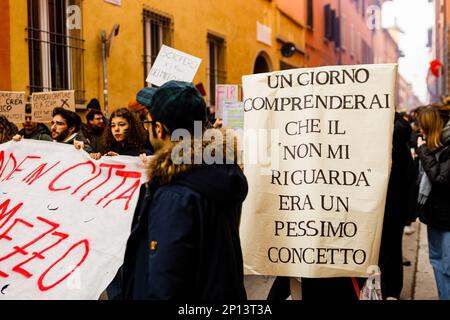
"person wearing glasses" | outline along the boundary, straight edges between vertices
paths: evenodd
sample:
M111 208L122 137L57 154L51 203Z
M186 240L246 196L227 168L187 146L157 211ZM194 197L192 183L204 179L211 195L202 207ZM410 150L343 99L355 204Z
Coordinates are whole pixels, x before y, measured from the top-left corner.
M158 88L152 97L148 115L144 123L155 153L148 166L149 183L141 191L133 220L131 234L127 243L122 272L123 279L122 298L136 300L149 299L232 300L246 300L243 271L243 260L239 236L239 224L242 204L247 195L248 187L247 181L237 162L237 152L227 152L225 139L203 140L201 136L207 124L205 100L192 83L171 80ZM194 149L198 146L203 156L210 148L215 150L214 159L221 159L212 163L204 157L198 161L192 161ZM179 139L180 133L185 133L184 139ZM183 158L181 150L187 154ZM194 137L194 131L200 134Z

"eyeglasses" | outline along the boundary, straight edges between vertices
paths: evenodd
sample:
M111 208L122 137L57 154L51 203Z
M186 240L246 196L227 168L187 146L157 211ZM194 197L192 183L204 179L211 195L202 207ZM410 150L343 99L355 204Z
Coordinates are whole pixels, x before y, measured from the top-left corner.
M147 131L149 130L151 124L152 126L153 124L154 123L157 121L141 121L142 124Z

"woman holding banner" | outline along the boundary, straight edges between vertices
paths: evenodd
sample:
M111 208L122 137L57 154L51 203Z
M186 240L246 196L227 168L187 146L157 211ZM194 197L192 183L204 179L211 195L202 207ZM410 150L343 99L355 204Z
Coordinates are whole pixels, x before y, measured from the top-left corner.
M450 199L449 195L450 187L450 106L440 107L428 106L419 113L418 118L421 132L423 136L419 136L417 140L418 148L417 152L420 160L420 180L418 202L422 209L420 216L420 220L428 226L429 258L434 271L436 281L440 300L450 300Z
M138 156L143 153L147 153L143 146L146 135L143 128L139 123L134 113L126 108L121 108L114 111L111 115L109 122L108 127L105 131L105 149L103 153L106 156L128 155L129 156ZM91 153L91 158L98 160L102 155L102 153Z

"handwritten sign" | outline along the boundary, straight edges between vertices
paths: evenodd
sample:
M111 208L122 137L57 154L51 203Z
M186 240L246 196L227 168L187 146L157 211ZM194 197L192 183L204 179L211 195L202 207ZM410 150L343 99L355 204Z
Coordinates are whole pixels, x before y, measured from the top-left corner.
M249 185L249 193L244 205L240 230L246 274L273 275L316 278L354 276L367 277L370 266L377 265L391 159L397 65L358 65L289 70L243 77L245 124L245 136L268 137L244 143L245 172ZM256 161L248 161L247 156L253 154L255 145L263 156Z
M239 98L239 89L238 85L227 85L220 84L216 85L216 99L215 103L216 111L215 109L216 117L217 118L223 118L223 106L224 102L237 102Z
M32 94L32 113L33 121L40 122L50 122L52 119L52 112L54 108L58 107L62 107L75 112L75 96L73 90L68 90L66 91L42 92Z
M242 102L224 102L223 107L224 105L223 112L223 127L243 132L244 128L244 111Z
M17 123L23 123L25 119L25 92L10 92L0 91L0 114L5 116L10 122Z
M94 162L85 151L76 150L73 146L59 143L30 140L11 142L0 145L0 286L1 292L0 299L97 299L102 292L112 280L122 263L141 184L146 180L138 158L121 156L103 158Z
M122 2L122 0L105 0L105 2L113 4L117 6L121 6Z
M177 80L181 81L192 82L201 62L201 59L164 45L162 45L158 55L150 71L146 81L153 84L153 85L160 86L171 80Z

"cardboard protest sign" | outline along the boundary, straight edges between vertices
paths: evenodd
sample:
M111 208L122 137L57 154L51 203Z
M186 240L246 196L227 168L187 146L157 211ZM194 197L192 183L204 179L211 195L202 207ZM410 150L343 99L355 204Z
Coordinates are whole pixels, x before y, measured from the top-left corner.
M23 123L25 119L25 92L14 92L0 91L0 114L5 116L10 122L17 123Z
M223 118L223 106L224 102L238 102L239 98L239 89L238 85L231 85L217 84L215 89L216 89L215 95L216 99L215 104L215 114L216 118Z
M245 173L248 179L249 191L243 210L240 232L246 273L251 274L317 278L352 276L366 277L377 263L391 162L392 139L395 108L395 93L397 65L358 65L289 70L243 77L245 124Z
M115 157L103 157L97 161L91 159L87 153L65 144L31 140L25 140L18 142L13 141L0 145L0 299L97 299L114 277L122 263L141 184L147 180L138 158L121 156Z
M147 82L157 86L160 86L171 80L177 80L181 81L192 82L202 60L201 59L172 48L164 45L163 44L146 80Z
M42 92L32 94L32 113L33 121L40 122L49 122L53 119L51 115L54 108L58 107L62 107L75 112L75 95L73 90L68 90L66 91Z

